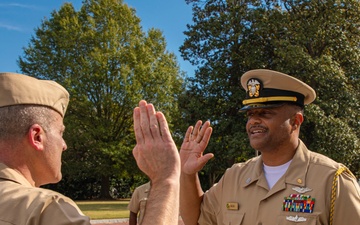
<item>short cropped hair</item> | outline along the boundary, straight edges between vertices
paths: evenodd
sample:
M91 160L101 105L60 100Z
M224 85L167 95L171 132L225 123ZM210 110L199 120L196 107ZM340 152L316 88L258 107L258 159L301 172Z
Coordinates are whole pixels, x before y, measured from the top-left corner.
M304 113L304 107L294 103L287 103L287 105L289 105L293 107L294 109L295 110L301 112L303 115Z
M14 106L0 107L0 140L13 139L20 139L26 135L30 127L34 124L38 124L44 128L45 132L49 130L51 122L54 120L51 112L54 111L50 108L45 106L29 105L12 105Z

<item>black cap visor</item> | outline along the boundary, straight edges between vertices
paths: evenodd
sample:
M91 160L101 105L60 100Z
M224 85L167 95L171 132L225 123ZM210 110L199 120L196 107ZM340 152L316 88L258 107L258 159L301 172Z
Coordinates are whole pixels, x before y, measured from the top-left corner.
M251 109L266 108L274 108L282 106L286 104L286 102L268 102L265 104L261 104L257 103L251 104L246 105L240 109L240 112L244 112Z

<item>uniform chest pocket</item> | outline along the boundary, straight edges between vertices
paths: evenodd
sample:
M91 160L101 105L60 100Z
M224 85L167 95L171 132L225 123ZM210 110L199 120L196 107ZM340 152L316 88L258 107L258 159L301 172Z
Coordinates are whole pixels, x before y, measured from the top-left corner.
M236 213L226 213L224 218L223 219L223 224L226 225L241 225L241 224L243 220L244 214Z
M301 213L295 214L297 213L283 213L277 217L277 225L321 225L319 221L319 215L314 213L310 214Z

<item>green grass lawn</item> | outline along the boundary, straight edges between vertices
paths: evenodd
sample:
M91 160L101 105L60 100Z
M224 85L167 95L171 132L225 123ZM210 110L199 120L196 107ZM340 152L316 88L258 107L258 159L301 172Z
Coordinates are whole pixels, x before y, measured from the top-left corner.
M85 215L89 216L91 220L92 219L107 219L124 218L128 218L129 216L129 211L127 208L129 201L127 200L115 200L113 201L76 201L76 203Z

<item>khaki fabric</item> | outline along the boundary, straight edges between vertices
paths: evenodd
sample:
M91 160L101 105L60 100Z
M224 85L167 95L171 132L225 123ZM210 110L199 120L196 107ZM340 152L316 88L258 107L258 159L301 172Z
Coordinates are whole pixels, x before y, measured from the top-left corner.
M66 89L59 84L54 81L37 79L26 75L14 73L0 73L0 107L3 107L17 105L38 105L50 107L60 113L61 116L64 117L69 101L69 94Z
M133 194L129 203L128 208L131 212L138 213L138 224L141 224L142 221L144 216L146 204L149 192L150 192L150 182L148 182L136 188Z
M239 111L245 111L254 108L260 108L277 107L285 103L291 103L303 107L314 101L316 97L316 93L314 89L302 81L283 73L271 70L263 69L254 69L256 70L251 70L245 73L241 76L241 85L246 92L245 98L242 102L243 106Z
M205 193L201 208L201 214L199 220L199 225L207 225L211 224L224 225L286 225L295 224L302 225L329 225L331 191L334 175L338 168L342 165L322 155L309 151L304 144L300 141L297 151L287 171L269 191L268 186L263 170L263 164L260 156L252 159L244 163L235 164L229 169L225 173L219 182ZM339 177L337 189L333 225L358 225L360 220L360 188L353 176L343 172ZM292 194L298 194L309 195L315 199L314 211L311 213L283 211L283 204L284 198ZM299 193L302 189L305 193ZM237 210L235 206L239 206Z
M21 174L5 165L0 163L0 225L90 225L90 219L82 213L78 207L70 198L66 197L59 193L49 190L41 188L33 187Z
M265 101L261 101L260 102L261 97L277 97L281 96L282 91L289 91L298 93L304 96L304 100L300 103L307 105L314 101L316 97L316 93L314 89L305 83L298 79L289 75L279 72L271 70L263 69L254 69L256 70L251 70L245 73L241 76L241 85L247 92L246 98L255 98L254 103L261 103L271 101L271 98L263 99ZM249 96L249 92L251 92L251 84L249 87L249 82L255 79L261 83L258 91L260 96ZM261 89L267 89L271 91L266 96L262 96L261 92L264 91ZM277 92L273 91L277 89ZM257 98L259 101L256 101Z

